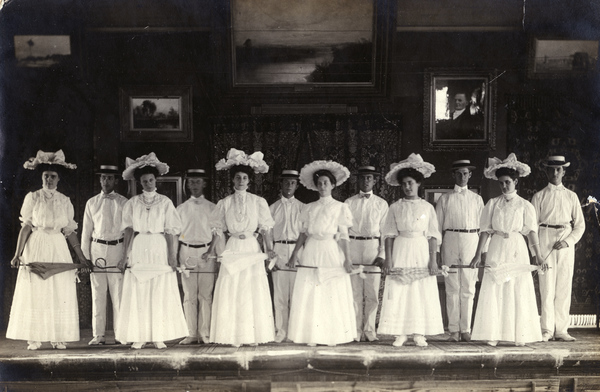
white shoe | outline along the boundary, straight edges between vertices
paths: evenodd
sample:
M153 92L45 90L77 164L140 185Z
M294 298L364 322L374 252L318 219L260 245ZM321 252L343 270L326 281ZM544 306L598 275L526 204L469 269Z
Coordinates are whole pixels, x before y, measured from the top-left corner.
M96 336L90 341L89 341L88 345L92 346L93 345L104 345L105 343L105 337L103 336Z
M495 346L493 347L497 346L498 342L497 340L493 341L489 341L486 343L490 346Z
M396 338L394 342L391 344L395 347L401 347L406 342L407 338L407 336L405 335L399 335L401 336L396 336Z
M422 335L414 335L413 340L416 345L416 346L423 347L427 347L428 345L427 341L426 343L426 338Z
M548 342L549 340L553 340L553 334L549 332L544 332L542 335L542 341L544 342Z
M524 347L525 345L525 343L523 342L515 342L515 346L520 347Z
M28 341L27 351L28 350L37 350L41 347L42 343L37 341Z
M277 343L281 343L286 339L286 335L282 333L278 333L275 337L274 342Z
M132 344L131 348L134 349L142 349L144 347L145 343L146 342L136 342Z
M166 349L167 347L164 342L154 342L154 345L156 349Z
M573 337L567 333L563 333L565 334L556 334L554 335L554 339L557 340L565 341L567 342L576 341L576 338Z
M66 349L66 346L64 342L51 342L52 347L55 349L63 350Z
M189 336L179 342L178 344L183 345L189 345L197 342L199 340L195 337Z

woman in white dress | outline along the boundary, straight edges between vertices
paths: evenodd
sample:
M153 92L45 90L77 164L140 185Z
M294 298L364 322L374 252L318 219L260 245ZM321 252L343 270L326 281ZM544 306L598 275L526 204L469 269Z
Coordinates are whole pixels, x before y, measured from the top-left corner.
M482 282L474 322L472 340L486 340L490 346L496 346L499 340L513 342L518 346L542 340L540 322L534 289L533 279L529 271L518 273L519 266L529 266L530 262L528 249L523 236L527 237L537 263L542 266L542 271L548 268L541 258L537 232L538 228L535 210L531 203L518 196L515 188L518 183L518 177L524 177L530 174L529 166L518 161L514 154L510 154L504 162L496 158L491 159L483 174L488 178L497 179L503 194L488 201L484 208L481 218L481 232L476 254L471 263L472 268L478 267L482 261L482 251L490 238L485 264L486 268ZM498 269L507 271L507 281L499 284L492 276Z
M393 186L401 186L405 196L390 206L382 231L385 241L385 251L386 257L383 270L386 275L393 269L402 269L408 273L418 273L429 270L429 276L408 283L386 278L379 324L378 333L397 336L392 346L400 347L407 341L407 335L413 335L413 341L417 346L424 347L428 345L425 336L445 333L444 332L436 275L438 271L436 250L441 240L441 236L435 211L432 205L418 196L418 191L424 178L429 177L435 170L433 165L424 161L419 154L412 154L405 160L392 166L385 178L387 183Z
M12 268L19 268L7 332L7 339L28 340L28 350L38 350L43 342L50 341L54 349L66 349L66 342L79 341L79 322L75 270L68 270L44 279L32 272L26 264L34 262L57 263L73 263L67 244L69 241L81 263L89 264L82 252L75 232L77 225L74 219L73 205L68 197L57 191L57 185L60 180L60 173L64 168L75 169L76 165L66 163L64 153L60 150L55 153L38 151L37 156L24 163L24 167L31 170L38 169L42 176L42 189L27 194L21 210L21 226L15 255L11 262Z
M303 167L300 174L300 182L307 188L319 192L320 199L307 205L300 215L301 226L299 238L288 263L289 268L293 268L297 265L304 268L298 268L292 298L289 321L288 338L296 343L306 343L310 346L321 344L333 346L353 341L356 336L356 323L350 275L352 264L348 257L348 248L349 242L348 229L352 224L352 215L347 204L333 199L331 193L334 187L343 183L349 176L349 170L335 161L315 161ZM333 271L333 277L325 279L324 270ZM300 260L297 252L303 248Z
M142 349L146 342L153 342L157 350L166 348L165 341L181 338L187 336L187 326L183 312L176 274L177 236L181 229L181 221L171 200L166 196L156 193L156 178L168 172L168 166L158 160L154 152L134 160L127 158L126 169L123 173L123 180L135 179L142 185L143 193L133 197L123 206L122 221L122 230L126 231L124 246L128 251L128 258L119 263L119 268L125 271L123 282L122 297L116 339L121 342L134 342L131 348Z
M242 151L231 149L228 153L227 160L223 159L216 166L217 170L229 170L235 193L218 201L212 221L213 240L207 252L207 257L216 257L216 249L214 245L227 231L229 235L224 252L228 254L227 266L221 265L214 289L210 335L210 342L230 345L238 347L243 344L256 345L274 340L274 323L271 299L265 266L266 255L262 254L255 234L258 230L264 236L268 258L274 258L272 232L274 223L266 199L246 191L255 172L266 173L268 168L260 151L248 156Z

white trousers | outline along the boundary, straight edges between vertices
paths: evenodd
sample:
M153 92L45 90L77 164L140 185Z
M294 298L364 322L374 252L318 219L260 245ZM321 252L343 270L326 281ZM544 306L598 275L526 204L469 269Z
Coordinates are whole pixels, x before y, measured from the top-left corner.
M181 245L179 252L179 261L181 266L187 266L194 269L189 271L189 277L181 275L182 286L184 294L183 307L184 312L188 329L188 336L202 339L206 343L208 343L210 334L211 314L214 287L216 274L215 261L204 261L201 257L208 250L208 246L200 248L191 248L187 246Z
M275 315L275 328L276 336L287 337L288 327L289 315L296 276L296 272L286 271L275 271L272 273L273 287L273 299ZM286 270L290 270L286 265L296 244L290 244L274 243L274 251L278 254L277 267Z
M380 268L373 266L364 267L364 272L378 272L376 273L366 273L366 278L363 279L357 275L351 276L357 332L357 339L360 339L363 334L369 334L372 338L376 337L376 319L379 302L378 297L380 285ZM372 264L379 252L379 239L365 240L357 240L351 239L349 246L349 258L353 264L361 264L365 265Z
M478 270L470 268L459 268L452 269L450 274L445 278L446 306L448 318L448 330L451 332L470 332L473 307L473 302L476 289L475 285L477 280ZM461 265L469 265L476 252L479 236L477 233L464 233L449 231L445 232L442 244L442 260L443 264L449 266L454 264Z
M123 274L119 273L117 268L102 269L94 268L94 272L90 274L90 279L92 291L92 322L93 336L104 336L106 331L107 319L106 315L107 309L107 293L109 293L111 298L113 314L113 327L116 333L118 322L123 280ZM110 266L115 267L124 255L123 242L116 245L108 245L92 242L90 251L93 264L97 259L102 258L106 260L106 267Z
M539 231L540 249L543 257L545 257L550 269L543 274L538 274L539 278L541 302L542 306L541 324L542 332L548 332L552 334L566 334L570 323L569 315L571 303L572 282L574 267L574 247L569 247L558 250L552 250L553 244L567 237L571 231L570 227L560 230L540 226Z

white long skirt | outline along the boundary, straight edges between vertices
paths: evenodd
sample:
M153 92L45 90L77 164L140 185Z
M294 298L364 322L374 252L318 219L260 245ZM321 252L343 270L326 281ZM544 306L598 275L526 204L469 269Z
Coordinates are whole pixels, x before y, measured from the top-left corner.
M215 343L236 345L247 344L265 343L274 340L274 323L271 297L264 263L257 263L235 274L228 273L225 267L220 268L214 291L210 332L210 342ZM251 236L245 239L231 237L228 241L225 249L236 252L260 252L259 246L255 237Z
M484 271L475 317L472 336L472 340L501 341L508 341L518 343L525 343L542 341L540 321L532 276L530 272L521 273L511 278L508 282L497 284L493 281L488 272ZM529 255L525 241L520 233L510 233L510 237L506 239L497 235L492 236L488 249L486 264L492 268L506 264L529 264Z
M79 320L75 276L75 270L65 271L52 276L45 280L33 273L26 266L19 269L6 337L12 339L33 341L70 342L79 340ZM22 259L26 263L35 262L68 263L73 262L64 236L60 233L50 233L39 230L31 233L24 249Z
M378 333L393 335L408 335L412 334L433 335L444 333L443 322L436 275L414 281L409 284L402 284L398 281L386 278ZM412 238L399 236L394 239L392 268L428 268L429 258L429 247L427 238L423 236Z
M320 284L317 274L317 269L303 268L298 268L295 281L289 320L288 338L296 343L323 344L331 345L351 342L356 336L356 321L351 282L349 274L327 280ZM305 244L301 259L301 264L306 266L323 267L343 267L344 258L343 253L334 239L319 240L309 237Z
M118 324L115 339L121 342L162 342L187 336L188 332L177 281L176 272L172 271L162 274L144 282L140 282L131 271L126 270L124 277ZM154 264L158 266L168 265L166 240L163 234L139 234L134 238L128 267L137 264Z

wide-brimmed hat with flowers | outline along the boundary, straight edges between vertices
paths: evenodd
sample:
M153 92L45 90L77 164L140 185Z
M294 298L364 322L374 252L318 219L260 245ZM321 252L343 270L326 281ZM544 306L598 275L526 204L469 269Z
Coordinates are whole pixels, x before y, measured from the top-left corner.
M264 160L264 153L257 151L250 155L248 155L243 151L232 148L228 151L226 159L224 158L217 162L215 166L218 171L231 169L229 168L239 165L243 165L251 167L255 173L267 173L269 168L269 167Z
M506 168L513 169L518 172L519 177L524 177L528 176L531 172L530 167L526 164L518 161L516 156L514 153L510 153L506 159L502 160L498 158L488 158L488 167L484 169L484 176L487 178L497 180L496 171L501 168Z
M38 165L42 164L63 166L68 169L76 169L77 165L65 162L65 156L63 151L59 150L55 152L46 152L38 150L36 157L32 157L27 160L23 165L26 169L32 170L36 169Z
M159 175L163 175L169 172L169 166L165 163L159 161L154 152L142 156L134 160L126 157L126 169L123 171L122 176L124 180L134 180L134 173L136 169L140 169L147 166L155 167L158 171Z
M310 190L319 191L315 184L313 177L315 173L320 170L326 170L332 173L336 180L335 186L339 186L350 177L350 172L346 167L334 161L326 160L317 160L305 165L300 172L300 183Z
M394 163L390 165L390 171L386 174L385 179L388 184L394 186L399 186L400 184L397 177L397 172L402 169L407 168L412 168L418 171L422 174L425 179L431 176L431 174L435 172L435 168L433 164L424 161L420 154L411 153L408 158L398 163Z

